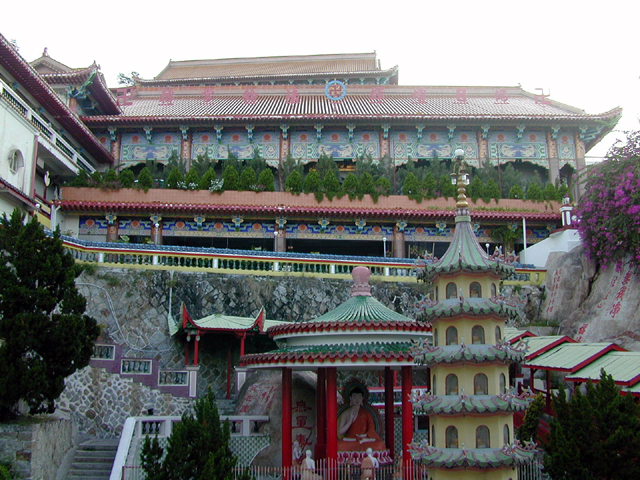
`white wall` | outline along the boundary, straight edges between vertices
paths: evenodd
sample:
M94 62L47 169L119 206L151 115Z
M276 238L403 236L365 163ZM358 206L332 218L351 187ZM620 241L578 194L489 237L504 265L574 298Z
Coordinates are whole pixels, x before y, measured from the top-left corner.
M526 264L533 264L537 267L544 268L546 264L549 254L556 251L567 252L580 245L581 243L580 237L576 229L569 229L553 233L546 239L524 250L519 253L521 262L524 256Z

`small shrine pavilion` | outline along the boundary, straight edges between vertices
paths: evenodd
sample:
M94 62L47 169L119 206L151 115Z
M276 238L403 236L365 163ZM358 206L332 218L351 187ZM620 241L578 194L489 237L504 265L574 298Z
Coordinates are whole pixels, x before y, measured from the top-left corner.
M523 362L525 353L523 344L512 345L504 340L505 321L515 310L497 295L500 279L512 274L513 267L491 259L479 244L472 228L466 196L466 175L462 151L456 152L457 162L454 176L458 189L454 237L445 255L438 261L425 267L423 280L433 283L436 298L427 304L422 319L430 321L433 329L433 344L424 343L414 350L416 363L430 366L431 391L413 397L415 409L429 416L430 440L411 447L413 459L427 467L429 480L517 479L516 466L531 461L535 451L514 441L513 413L525 410L531 399L526 393L518 396L509 387L509 364Z
M360 464L370 446L381 465L390 464L395 456L394 447L394 371L401 371L402 462L405 467L412 461L408 447L413 437L413 416L411 400L413 357L411 352L412 342L430 337L430 326L404 316L386 307L372 297L369 282L370 271L365 267L355 267L353 271L352 297L338 307L313 320L279 325L269 328L267 332L281 348L267 353L247 355L241 358L242 366L254 369L281 369L283 396L282 413L282 464L284 468L292 467L292 414L285 414L292 411L292 370L317 371L316 410L316 436L315 458L324 459L329 468ZM376 423L368 411L366 387L349 384L344 390L345 404L339 411L337 371L384 371L384 432L371 432L370 421ZM357 414L357 419L348 417L352 414Z

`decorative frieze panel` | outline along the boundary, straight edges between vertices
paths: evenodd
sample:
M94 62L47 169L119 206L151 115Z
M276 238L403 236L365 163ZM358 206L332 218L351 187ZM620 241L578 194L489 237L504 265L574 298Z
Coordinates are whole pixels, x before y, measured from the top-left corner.
M122 163L137 163L152 160L162 162L169 160L173 151L179 159L181 148L181 134L178 132L150 132L123 133L122 137L120 158Z
M544 133L540 131L528 131L524 130L523 132L493 132L489 134L489 160L492 165L497 165L498 161L503 162L519 159L526 160L541 166L548 167L548 155L546 137Z
M252 130L244 131L222 131L220 136L216 131L198 132L193 133L191 156L194 159L201 155L207 154L210 159L217 160L224 160L229 158L229 154L235 155L239 159L244 160L253 159L256 150L261 158L265 159L270 166L277 167L279 162L280 154L280 133L276 131L257 132Z
M576 148L573 134L562 132L557 136L557 145L559 164L559 168L562 168L565 164L570 164L575 170L576 166L575 158L576 160Z
M305 164L311 161L316 161L323 154L337 160L352 159L362 156L370 156L374 159L380 159L380 149L379 134L374 131L359 131L355 129L351 131L345 129L345 131L329 130L322 130L319 142L317 132L296 132L290 133L290 155Z
M391 135L391 154L397 165L405 164L410 159L414 160L423 159L429 160L434 158L443 159L452 158L456 149L460 148L465 151L465 161L472 166L478 166L478 146L476 136L472 131L453 131L452 133L444 131L421 131L417 132L407 131L394 131Z
M97 137L102 146L109 152L111 151L111 147L112 143L110 136L107 132L102 134L98 134Z

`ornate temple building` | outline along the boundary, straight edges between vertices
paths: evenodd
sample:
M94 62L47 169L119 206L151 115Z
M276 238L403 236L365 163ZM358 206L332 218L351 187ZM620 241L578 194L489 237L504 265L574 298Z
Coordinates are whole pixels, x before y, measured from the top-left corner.
M172 61L153 79L133 78L130 86L107 91L95 64L85 69L70 69L45 55L32 64L113 157L116 170L128 167L139 170L148 161L160 168L174 158L184 159L188 168L199 157L219 162L231 158L250 160L257 155L275 170L290 158L310 169L323 156L333 157L343 175L354 170L358 161L367 158L390 165L389 183L395 184L395 173L411 162L422 167L439 160L450 161L456 148L462 148L471 167L512 165L526 176L536 173L548 181L571 183L573 174L585 166L585 153L613 128L621 114L621 109L593 115L550 99L547 95L529 93L518 87L428 86L399 84L399 67L383 69L375 53L210 60ZM148 240L169 245L353 254L377 256L384 252L393 257L408 257L412 247L441 255L451 240L454 213L443 198L420 203L403 196L382 197L378 204L370 199L318 201L312 196L260 193L163 191L150 194L66 189L60 196L61 229L86 240L111 241L125 235L135 243ZM557 205L502 199L500 205L474 204L474 230L481 243L496 244L491 228L508 225L513 229L526 220L524 241L529 245L544 239L560 222Z
M454 238L445 255L438 261L425 267L423 279L434 285L435 297L424 310L422 319L431 323L433 330L433 342L415 349L415 363L429 365L431 376L431 392L414 395L416 411L429 415L430 431L429 441L412 447L413 458L426 466L430 480L452 479L463 480L480 478L505 480L517 478L516 466L531 461L534 452L514 441L513 413L527 409L530 399L526 394L518 396L509 388L509 364L523 362L525 353L521 345L511 345L504 340L505 321L515 310L497 297L499 281L510 274L512 267L490 259L473 234L465 192L464 171L463 167L458 172L458 200L456 204L456 227Z

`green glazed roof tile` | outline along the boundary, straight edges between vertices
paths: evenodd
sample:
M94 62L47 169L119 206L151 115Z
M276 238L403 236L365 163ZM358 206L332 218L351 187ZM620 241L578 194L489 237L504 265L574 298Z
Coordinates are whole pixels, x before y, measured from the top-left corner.
M310 322L364 322L387 321L408 322L415 323L415 321L390 309L371 296L361 295L349 297L349 299L334 309L321 316L309 321Z

